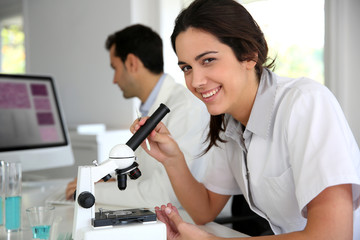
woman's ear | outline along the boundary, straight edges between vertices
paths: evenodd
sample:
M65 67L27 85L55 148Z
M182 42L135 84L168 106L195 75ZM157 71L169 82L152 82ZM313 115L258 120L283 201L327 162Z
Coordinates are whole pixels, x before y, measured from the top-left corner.
M252 55L247 58L246 63L246 67L248 70L252 69L256 66L258 58L258 53L256 52L255 51Z

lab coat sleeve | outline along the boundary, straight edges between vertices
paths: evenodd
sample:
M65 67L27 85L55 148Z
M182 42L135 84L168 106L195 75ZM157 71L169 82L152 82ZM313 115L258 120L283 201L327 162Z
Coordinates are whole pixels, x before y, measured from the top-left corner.
M142 176L136 180L127 179L127 187L124 191L120 191L117 186L117 181L107 182L100 182L95 185L95 193L96 203L104 205L119 206L122 208L147 208L152 209L156 206L160 206L169 202L173 202L175 206L180 207L179 203L172 201L172 197L168 190L171 186L166 173L160 163L159 163L154 166L148 174L142 173L146 176ZM143 172L140 163L139 168Z
M143 175L136 180L127 179L127 187L124 191L120 191L117 187L117 182L99 183L95 185L96 202L102 204L119 206L127 208L145 207L150 208L171 202L175 206L179 207L180 205L172 188L171 184L164 167L156 160L150 157L143 149L139 148L135 153L138 159L139 168ZM173 137L178 142L180 147L183 152L188 165L200 181L206 167L202 164L203 158L199 158L195 155L200 153L199 144L201 138L199 129L195 129L190 127L192 120L186 119L188 115L184 114L180 119L168 119L169 124L169 128ZM195 117L198 115L189 114ZM190 131L186 131L187 127Z
M177 142L180 148L183 152L187 163L194 176L200 181L206 169L205 157L197 157L203 149L204 134L209 122L210 117L204 104L194 97L189 91L179 84L175 84L170 81L163 84L162 90L168 93L160 92L159 97L150 111L149 115L162 103L169 107L170 112L162 121L169 130L172 136ZM101 204L115 205L128 208L139 207L145 207L152 208L169 202L178 207L180 206L172 187L164 167L156 160L151 157L140 147L136 151L136 155L139 160L139 168L143 175L137 180L127 180L128 185L125 191L121 191L117 189L116 182L106 183L99 183L95 185L96 201Z
M172 111L174 113L171 117L170 114L166 124L165 123L171 134L178 144L183 153L188 166L194 176L198 181L202 181L203 176L205 172L207 163L206 161L207 157L207 154L200 156L205 148L204 142L208 131L208 124L210 117L206 110L205 106L191 104L187 103L187 105L175 106Z
M210 115L207 110L205 104L198 99L187 89L183 86L174 82L174 80L168 75L164 82L157 99L150 112L154 112L161 102L169 107L170 112L162 121L166 126L184 154L186 161L194 176L200 181L201 181L205 172L207 164L206 155L199 157L207 145L204 142L208 132L209 126Z
M290 161L293 172L297 198L300 209L303 216L307 217L307 210L306 205L322 191L327 187L342 184L352 184L353 188L353 196L354 208L359 207L360 199L360 160L359 149L338 103L333 95L327 89L323 90L316 90L312 89L307 91L298 92L299 96L294 95L295 99L291 114L289 118L287 138L290 155Z

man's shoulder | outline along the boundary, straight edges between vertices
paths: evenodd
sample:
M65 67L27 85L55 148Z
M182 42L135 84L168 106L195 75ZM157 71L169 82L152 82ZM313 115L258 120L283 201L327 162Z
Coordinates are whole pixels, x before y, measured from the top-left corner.
M183 86L179 84L176 86L168 97L167 101L166 101L169 105L170 106L176 107L180 109L185 109L188 111L191 109L206 110L204 103L203 103L197 98L187 89Z
M159 97L169 105L168 107L175 106L178 108L200 108L204 109L205 105L197 98L183 85L174 81L172 77L168 75L163 84L163 88L161 92Z

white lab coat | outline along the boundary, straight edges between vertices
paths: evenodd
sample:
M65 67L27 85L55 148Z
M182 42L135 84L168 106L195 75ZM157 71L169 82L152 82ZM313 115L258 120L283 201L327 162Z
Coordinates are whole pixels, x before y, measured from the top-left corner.
M209 166L203 181L205 186L213 192L224 195L243 194L253 211L268 220L273 231L277 234L299 231L305 227L307 219L307 204L325 189L331 186L343 184L352 184L354 209L359 208L360 202L360 153L354 137L341 110L340 106L330 91L323 86L308 79L291 79L278 76L265 69L262 76L257 94L246 129L242 130L241 124L230 116L226 114L226 132L222 133L222 137L227 143L219 143L219 147L214 147L209 162ZM359 240L359 209L354 214L354 239Z
M192 172L197 179L201 180L206 168L204 158L197 158L205 146L203 143L210 116L206 109L205 105L183 86L175 82L173 78L168 75L166 75L158 95L153 105L150 109L149 116L159 107L160 103L164 104L170 109L170 113L165 116L162 121L167 127L173 137L178 143ZM170 202L176 206L180 206L171 185L164 167L156 160L151 157L140 147L135 152L138 159L139 166L142 176L136 180L131 180L128 178L126 190L122 191L118 190L116 182L106 183L96 183L95 190L96 202L102 204L115 205L124 208L133 208L140 207L153 208Z

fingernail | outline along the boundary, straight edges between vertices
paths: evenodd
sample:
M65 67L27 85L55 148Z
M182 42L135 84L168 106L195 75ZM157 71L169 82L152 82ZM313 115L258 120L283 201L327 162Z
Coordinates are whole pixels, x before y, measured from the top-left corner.
M171 208L167 207L165 209L165 213L169 215L172 211Z

